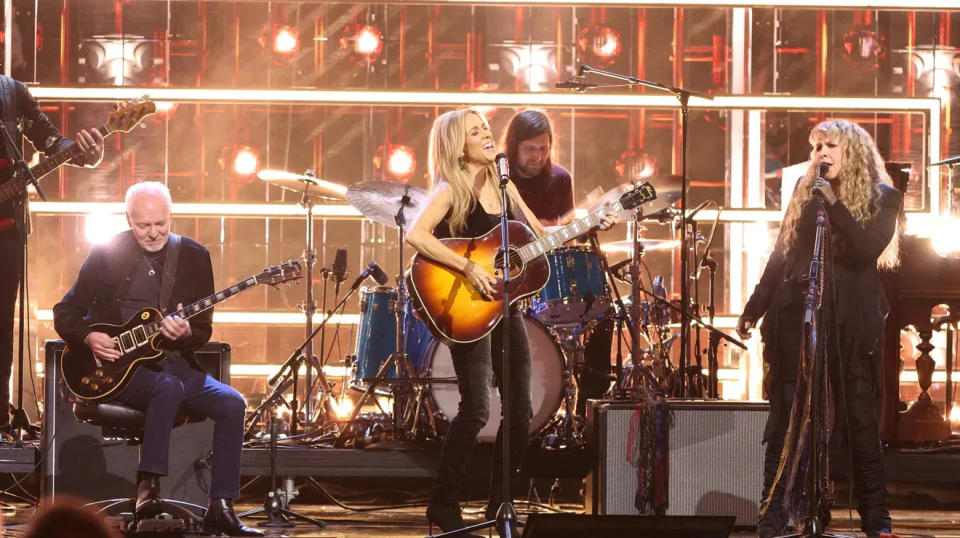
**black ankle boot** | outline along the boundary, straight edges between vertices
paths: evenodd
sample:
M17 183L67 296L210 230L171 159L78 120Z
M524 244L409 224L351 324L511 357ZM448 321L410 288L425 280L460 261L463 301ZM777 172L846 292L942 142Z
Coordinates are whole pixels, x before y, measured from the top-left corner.
M428 520L439 527L444 532L448 532L465 527L460 508L458 503L442 502L437 500L431 499L426 511L426 516Z
M137 495L136 499L135 512L137 518L141 519L153 517L160 514L162 510L162 499L160 491L160 475L143 472L138 473Z
M246 526L240 521L234 510L232 499L216 499L212 498L203 519L203 531L210 534L225 534L229 536L264 536L263 532Z

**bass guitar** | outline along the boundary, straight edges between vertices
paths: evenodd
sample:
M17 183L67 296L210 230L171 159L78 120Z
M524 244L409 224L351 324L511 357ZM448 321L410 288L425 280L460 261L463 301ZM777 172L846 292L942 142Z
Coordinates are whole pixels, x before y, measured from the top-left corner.
M414 254L406 277L414 306L435 337L445 343L462 343L476 341L492 331L502 317L503 299L501 226L499 224L485 235L475 238L450 238L440 240L458 254L474 262L494 274L498 280L492 300L485 299L470 283L462 273L419 254ZM545 254L569 241L586 234L599 225L605 212L633 209L656 198L655 190L648 182L625 193L615 202L538 239L529 227L518 221L509 221L510 304L536 293L546 285L550 276L549 264Z
M114 361L98 360L86 345L67 346L62 355L60 365L65 384L76 396L87 401L102 402L117 394L126 384L138 367L160 361L164 355L160 347L163 337L160 332L164 316L155 308L143 308L123 325L101 324L91 324L91 330L105 333L112 337L122 356ZM219 303L259 284L278 286L282 283L301 278L301 263L296 260L290 260L280 265L268 267L261 272L171 314L165 317L178 316L184 320L207 310Z
M101 134L105 137L115 132L128 132L142 121L142 119L156 112L156 104L145 97L134 99L116 107L110 114L106 123L98 128ZM0 203L15 197L24 193L29 181L24 175L12 172L12 161L0 157ZM56 169L60 166L81 155L83 151L78 144L74 144L69 147L53 154L42 157L30 170L38 180Z

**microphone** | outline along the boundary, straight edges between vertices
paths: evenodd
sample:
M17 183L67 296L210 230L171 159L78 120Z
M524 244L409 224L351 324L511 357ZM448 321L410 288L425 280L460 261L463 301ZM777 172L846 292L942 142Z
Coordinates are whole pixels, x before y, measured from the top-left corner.
M504 153L499 153L495 158L496 166L499 177L502 183L508 181L510 176L509 169L508 156Z
M830 163L820 162L817 166L817 179L825 181L825 176L831 166ZM825 203L826 201L821 192L817 190L813 190L815 195L821 203Z
M560 89L571 89L579 91L584 91L590 88L598 87L598 84L593 83L589 83L582 79L581 75L569 80L555 83L555 88Z
M333 263L332 272L335 282L340 283L344 282L347 269L347 248L338 248L336 252L335 259Z
M696 214L707 206L711 201L712 200L707 200L703 202L702 202L687 215L687 220L692 219Z
M384 271L379 267L375 261L371 261L366 269L363 274L366 276L370 276L380 285L384 285L388 282L388 277Z

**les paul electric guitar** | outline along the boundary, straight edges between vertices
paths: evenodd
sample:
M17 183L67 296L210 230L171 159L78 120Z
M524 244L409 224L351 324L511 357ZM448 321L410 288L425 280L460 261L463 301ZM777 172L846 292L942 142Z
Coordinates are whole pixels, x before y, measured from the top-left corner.
M502 317L503 299L501 226L497 225L493 230L478 238L450 238L441 240L447 247L491 272L498 280L492 300L487 300L473 287L462 273L418 254L414 255L406 276L414 306L435 337L447 344L476 341L490 332ZM655 190L649 183L645 183L620 196L616 202L556 230L538 239L529 227L517 221L509 221L510 304L536 293L546 285L550 276L550 266L545 254L569 241L585 234L599 225L605 212L633 209L656 198Z
M145 97L138 99L134 99L116 107L114 111L108 116L108 121L98 129L104 137L116 132L128 132L142 121L142 119L156 112L156 104ZM24 193L29 181L25 175L13 172L12 161L0 157L0 203L11 199ZM56 169L63 164L81 155L83 151L78 144L74 144L69 147L56 153L41 158L41 160L29 169L38 180Z
M144 308L134 315L124 325L100 324L91 324L91 330L105 333L112 337L117 349L121 352L121 357L112 362L97 359L86 345L68 346L61 357L60 367L65 384L79 398L94 402L106 401L126 385L135 370L142 365L158 362L164 356L160 347L163 337L160 332L164 316L155 308ZM166 317L176 316L187 319L207 310L219 303L259 284L278 286L282 283L301 278L301 266L298 260L290 260L280 265L268 267L261 272L175 312Z

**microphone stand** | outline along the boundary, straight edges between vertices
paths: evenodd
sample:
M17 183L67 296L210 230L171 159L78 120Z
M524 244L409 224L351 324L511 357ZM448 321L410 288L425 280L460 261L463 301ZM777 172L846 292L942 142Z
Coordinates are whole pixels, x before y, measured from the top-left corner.
M681 293L681 303L684 307L681 311L680 344L681 348L680 359L680 371L684 373L680 378L680 393L684 396L688 395L684 379L689 360L689 325L690 315L686 307L689 303L690 291L686 276L688 271L686 227L687 219L687 193L689 181L687 175L688 131L688 102L691 95L710 100L714 99L711 95L645 80L635 77L598 69L581 64L578 72L586 73L591 72L614 79L625 81L632 85L640 85L673 94L679 102L681 111L681 203L680 212L682 229L680 249L682 254L680 273L683 277L680 281ZM640 297L634 296L632 301L637 302Z

